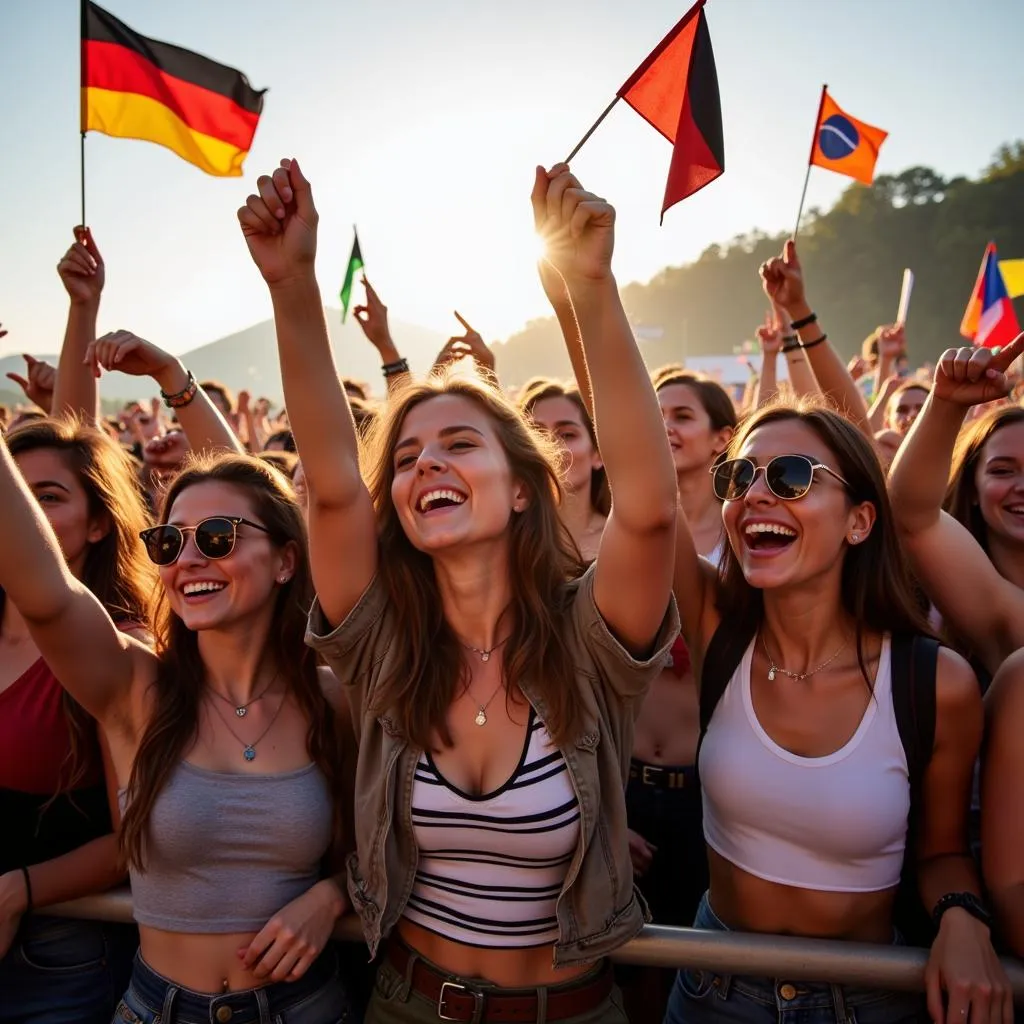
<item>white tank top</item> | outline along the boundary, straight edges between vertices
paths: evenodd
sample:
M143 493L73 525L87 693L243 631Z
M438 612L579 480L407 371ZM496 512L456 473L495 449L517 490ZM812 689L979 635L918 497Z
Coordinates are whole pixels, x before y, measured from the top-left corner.
M559 939L556 904L580 838L579 806L565 760L532 707L522 755L513 775L496 791L476 797L457 789L442 776L429 753L421 755L415 771L412 793L412 820L419 853L414 886L404 914L410 921L452 940L474 946L497 948L520 948L549 945Z
M911 800L908 768L893 709L890 638L884 638L871 700L854 735L842 748L824 757L806 758L787 751L770 738L757 719L751 697L750 678L754 646L752 642L714 712L700 750L699 763L706 841L718 854L747 873L772 882L805 889L841 892L872 892L893 888L900 880Z

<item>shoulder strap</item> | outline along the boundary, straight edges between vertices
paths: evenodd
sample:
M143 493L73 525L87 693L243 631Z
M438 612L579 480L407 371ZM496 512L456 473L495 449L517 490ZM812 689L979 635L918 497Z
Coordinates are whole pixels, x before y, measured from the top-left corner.
M734 620L723 619L712 636L703 660L700 679L699 705L701 738L706 731L715 709L723 694L732 676L741 662L748 646L756 631L755 624L739 624Z
M896 723L906 756L911 789L912 809L916 808L925 773L933 751L936 725L936 677L939 642L932 638L920 635L899 635L893 637L891 651L892 680L891 690Z

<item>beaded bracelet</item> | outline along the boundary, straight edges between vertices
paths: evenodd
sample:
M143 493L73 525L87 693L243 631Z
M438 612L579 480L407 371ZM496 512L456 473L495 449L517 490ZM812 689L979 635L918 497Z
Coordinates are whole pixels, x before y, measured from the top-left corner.
M191 371L188 371L188 382L185 388L178 392L172 394L168 394L162 391L160 393L165 405L170 408L177 409L187 406L194 400L198 390L198 385Z

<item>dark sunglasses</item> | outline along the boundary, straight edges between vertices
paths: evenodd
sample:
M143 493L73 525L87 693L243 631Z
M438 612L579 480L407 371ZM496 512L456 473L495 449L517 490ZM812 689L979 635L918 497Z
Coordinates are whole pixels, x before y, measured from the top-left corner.
M184 547L186 533L193 532L196 548L205 559L215 560L225 558L233 551L237 537L237 526L244 525L269 534L268 528L241 517L215 516L206 519L191 527L181 527L171 524L164 524L142 531L140 535L150 560L160 566L168 566L177 561Z
M807 494L813 482L815 470L823 470L833 476L845 486L850 487L843 477L826 465L815 462L801 454L775 456L762 467L747 458L738 458L724 461L711 468L714 493L719 500L726 501L738 500L744 496L753 484L759 472L763 471L768 488L777 497L783 500L796 500Z

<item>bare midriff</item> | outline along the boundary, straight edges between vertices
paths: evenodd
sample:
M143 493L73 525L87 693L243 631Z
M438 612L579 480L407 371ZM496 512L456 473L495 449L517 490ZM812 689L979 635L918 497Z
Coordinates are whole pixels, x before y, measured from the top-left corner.
M687 672L680 678L670 669L664 669L653 681L641 707L634 734L633 757L641 761L655 765L688 766L694 763L699 735L699 711L697 691L692 672Z
M412 949L441 968L459 977L484 980L504 988L530 988L555 985L571 981L593 969L594 964L554 967L552 946L521 949L479 948L452 941L403 919L398 923L398 932L402 940Z
M143 959L154 971L184 987L201 993L214 994L255 988L268 983L266 979L259 979L243 966L239 950L246 950L258 932L219 934L178 933L143 926L140 930L140 951Z
M715 913L731 930L888 944L893 941L893 911L896 888L873 892L826 892L795 887L761 879L740 869L709 848L711 906Z

